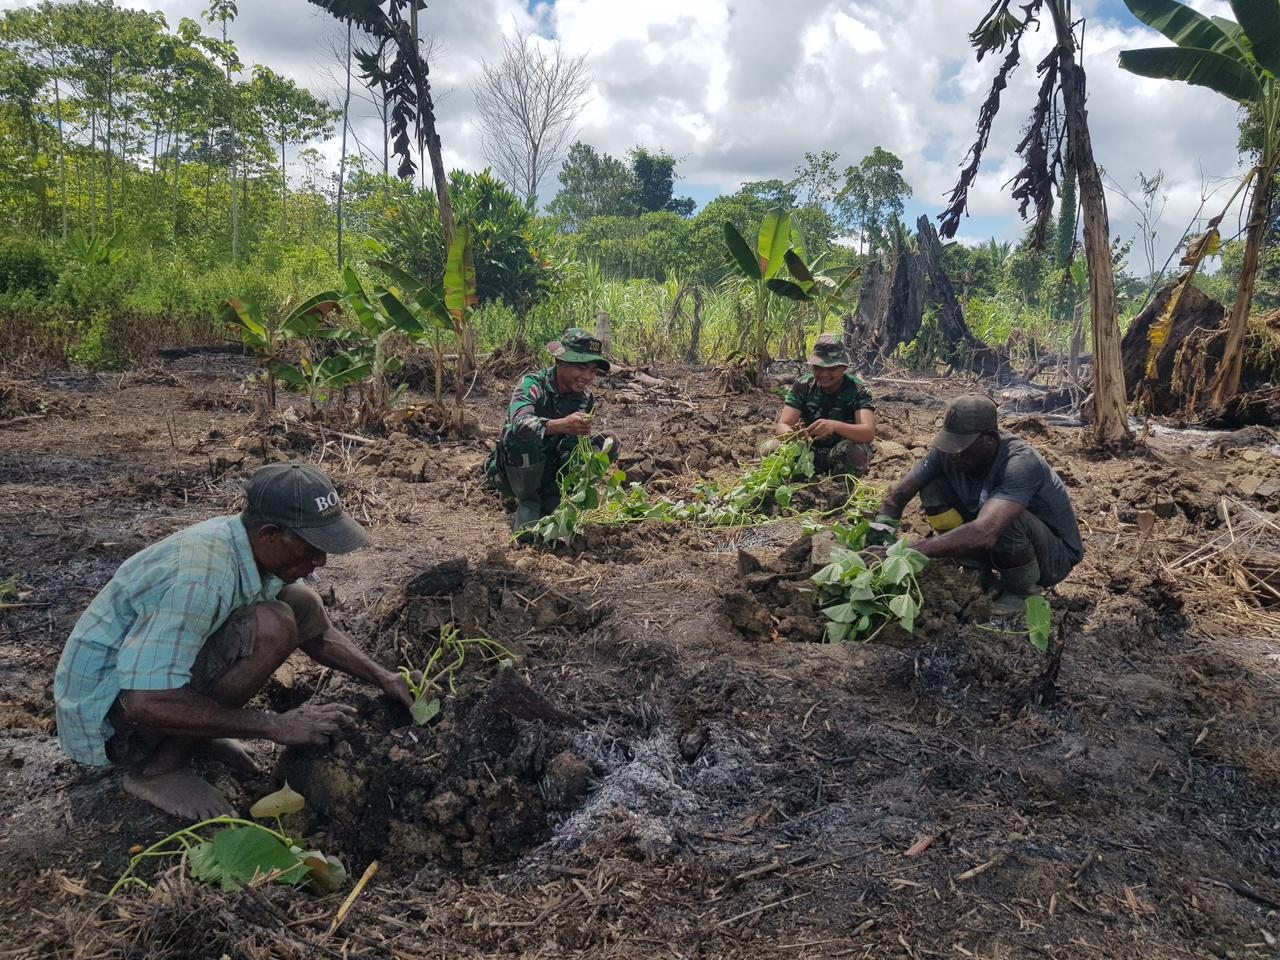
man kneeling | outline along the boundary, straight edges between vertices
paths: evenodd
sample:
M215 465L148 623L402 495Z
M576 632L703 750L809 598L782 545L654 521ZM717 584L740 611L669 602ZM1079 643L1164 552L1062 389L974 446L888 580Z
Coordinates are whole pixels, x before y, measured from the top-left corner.
M234 737L259 738L290 746L317 746L354 721L354 709L338 704L303 706L280 715L243 708L291 653L299 648L317 662L378 686L385 695L410 707L413 699L403 678L376 663L330 623L319 595L298 582L326 563L327 554L352 552L368 543L366 531L344 514L335 489L319 470L297 463L281 463L263 467L250 478L241 515L212 518L169 536L128 559L85 611L70 635L58 666L54 685L59 743L71 758L90 765L114 764L125 768L124 790L175 816L195 821L233 812L227 799L189 767L196 751L244 772L257 772L251 755Z
M822 334L817 340L809 360L811 371L797 380L787 393L782 410L774 426L775 437L761 445L760 452L766 456L775 451L786 436L801 432L813 442L815 471L820 474L862 476L867 468L876 434L876 418L871 394L861 380L847 371L851 362L838 334Z
M891 491L880 509L885 515L899 519L906 505L918 495L934 535L914 542L910 546L931 558L955 558L968 566L977 565L988 576L993 568L1000 576L1002 593L992 606L996 613L1013 613L1023 609L1026 597L1059 583L1083 557L1083 547L1073 509L1064 484L1040 454L1021 439L998 430L996 403L982 395L956 397L947 407L942 427L925 458Z

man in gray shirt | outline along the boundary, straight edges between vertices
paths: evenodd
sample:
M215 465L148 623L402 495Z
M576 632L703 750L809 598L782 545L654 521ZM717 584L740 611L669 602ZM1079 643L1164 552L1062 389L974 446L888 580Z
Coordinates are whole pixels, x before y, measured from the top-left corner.
M947 406L943 426L927 455L890 493L881 507L883 514L897 518L917 494L934 534L910 545L928 557L976 561L999 574L1003 593L992 606L998 614L1021 611L1026 597L1061 582L1084 555L1077 522L1064 484L1040 454L1020 438L998 431L996 404L986 396L968 395L956 398Z

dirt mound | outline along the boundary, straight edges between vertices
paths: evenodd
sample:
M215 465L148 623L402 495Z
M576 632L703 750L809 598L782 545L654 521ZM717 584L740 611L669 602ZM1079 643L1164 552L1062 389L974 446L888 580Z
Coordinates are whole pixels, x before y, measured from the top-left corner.
M61 398L54 398L27 384L9 380L0 380L0 422L23 419L52 416L65 417L75 412L73 406Z
M469 873L509 861L548 836L548 817L556 808L574 804L586 789L586 772L566 749L573 719L530 688L512 667L488 677L468 676L456 696L445 697L438 721L426 727L413 726L403 708L375 700L351 688L341 688L330 696L356 705L362 717L358 728L331 749L286 751L277 773L307 797L313 829L358 866L376 858L396 869L444 868Z

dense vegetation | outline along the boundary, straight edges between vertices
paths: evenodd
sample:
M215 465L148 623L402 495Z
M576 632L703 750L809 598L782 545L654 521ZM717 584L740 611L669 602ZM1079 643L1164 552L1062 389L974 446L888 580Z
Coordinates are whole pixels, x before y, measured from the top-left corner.
M223 301L230 296L255 305L263 316L281 316L319 291L346 289L345 266L367 286L393 283L375 262L391 263L428 285L443 280L446 254L435 192L393 175L393 121L377 48L357 31L342 69L380 106L384 137L368 151L344 151L339 175L315 147L345 131L344 102L331 104L264 65L244 64L226 31L237 12L232 0L214 0L201 22L122 8L110 0L48 1L4 14L0 32L0 195L7 238L0 239L0 342L9 356L110 368L166 342L224 340ZM701 207L679 194L677 160L659 147L638 145L621 158L575 142L559 170L555 193L539 211L489 171L452 171L447 182L456 220L472 233L478 301L469 318L479 349L548 338L568 323L592 325L599 309L611 313L618 352L635 361L745 357L765 292L733 269L724 244L725 223L750 238L773 209L785 209L811 269L836 279L912 240L899 219L911 191L896 155L882 146L847 166L835 152L804 153L788 178L749 182ZM948 246L945 256L975 334L991 342L1063 347L1083 288L1073 186L1064 182L1054 234L1040 251L1031 241ZM821 326L831 330L856 301L857 283L822 307L769 295L763 309L771 352L794 356ZM1130 254L1130 240L1114 246L1122 313L1132 317L1163 270ZM1225 243L1222 270L1200 281L1214 295L1230 301L1242 259L1239 241ZM1280 269L1273 241L1264 252L1254 309L1280 306ZM1257 151L1257 121L1243 124L1242 151Z

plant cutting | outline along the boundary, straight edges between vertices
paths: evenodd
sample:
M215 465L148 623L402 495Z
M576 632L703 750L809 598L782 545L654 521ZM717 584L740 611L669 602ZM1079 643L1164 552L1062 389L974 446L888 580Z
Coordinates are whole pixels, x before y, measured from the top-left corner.
M882 560L869 565L863 554L847 548L838 548L832 552L832 560L810 578L820 586L816 598L827 621L825 642L836 642L873 639L888 623L895 622L909 633L913 631L915 619L923 605L923 596L916 576L927 563L927 557L910 547L906 538L895 541L887 550Z
M485 637L464 638L452 624L445 624L441 629L439 641L425 664L419 669L409 666L400 666L399 671L409 687L414 698L411 713L415 725L426 725L440 713L442 695L456 692L455 677L463 668L472 653L479 656L482 662L497 662L502 669L511 666L515 660L510 651L498 642Z

